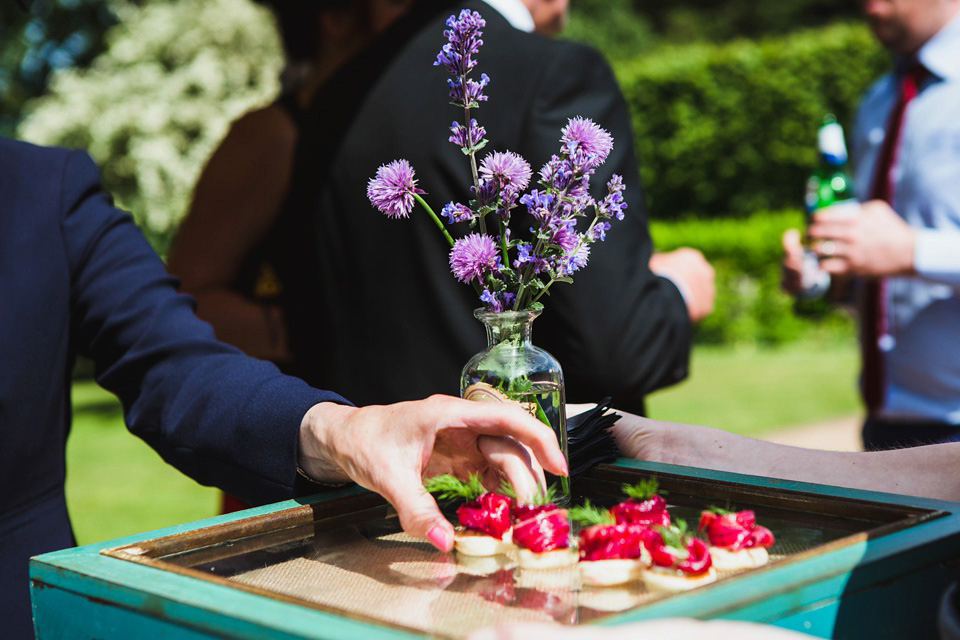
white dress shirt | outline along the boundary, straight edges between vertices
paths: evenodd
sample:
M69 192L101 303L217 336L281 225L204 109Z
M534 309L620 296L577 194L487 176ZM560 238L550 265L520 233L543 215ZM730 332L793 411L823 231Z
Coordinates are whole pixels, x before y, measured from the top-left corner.
M917 230L915 253L916 277L888 277L884 303L887 311L886 332L878 342L884 354L887 386L879 416L892 419L930 419L960 425L960 13L919 50L917 57L931 74L920 86L918 95L908 104L902 125L900 145L892 172L894 210ZM856 121L853 150L857 192L863 200L868 195L877 157L884 138L887 119L897 98L899 77L895 73L882 77L865 95Z

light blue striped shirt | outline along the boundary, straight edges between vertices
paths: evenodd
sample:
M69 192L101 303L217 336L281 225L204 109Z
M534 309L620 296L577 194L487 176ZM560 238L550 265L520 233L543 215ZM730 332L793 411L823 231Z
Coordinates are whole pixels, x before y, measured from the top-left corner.
M919 93L907 106L896 163L891 174L894 187L894 210L917 230L914 277L888 278L886 287L887 331L879 340L885 357L887 387L881 417L902 419L921 418L960 424L960 17L959 13L918 51L918 58L933 75L920 85ZM894 73L878 80L865 95L855 124L853 152L857 191L862 200L868 193L876 159L884 138L886 122L898 93L898 77Z

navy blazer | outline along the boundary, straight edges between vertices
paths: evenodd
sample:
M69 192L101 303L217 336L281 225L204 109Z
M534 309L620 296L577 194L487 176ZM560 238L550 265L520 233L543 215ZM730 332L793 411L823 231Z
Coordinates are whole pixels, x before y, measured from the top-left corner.
M110 196L103 191L95 165L85 153L38 147L0 137L0 475L0 637L32 638L28 584L28 557L75 544L64 500L65 444L70 425L70 379L77 353L94 360L97 382L120 397L129 429L150 444L163 458L203 484L215 485L254 504L289 498L295 494L298 429L307 409L320 401L346 402L339 396L313 389L299 380L282 375L272 364L250 358L215 340L211 328L194 316L192 298L176 293L175 283L129 216L113 207Z

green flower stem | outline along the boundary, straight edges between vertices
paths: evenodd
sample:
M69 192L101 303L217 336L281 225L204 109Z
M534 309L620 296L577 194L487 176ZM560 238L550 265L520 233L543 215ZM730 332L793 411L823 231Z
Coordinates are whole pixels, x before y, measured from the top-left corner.
M552 284L556 282L556 280L552 278L543 289L531 300L531 304L535 303L545 294Z
M413 195L416 200L428 213L438 227L452 248L455 244L453 239L448 232L442 222L429 205L419 194L414 193ZM472 285L478 296L482 295L482 287L478 281L473 281Z
M428 213L438 227L452 248L454 245L454 241L439 218L425 200L417 193L413 193L413 195L416 200Z
M501 249L503 256L503 262L505 266L509 267L510 264L508 254L508 248L506 238L506 232L504 223L502 217L498 216L499 227L500 229Z

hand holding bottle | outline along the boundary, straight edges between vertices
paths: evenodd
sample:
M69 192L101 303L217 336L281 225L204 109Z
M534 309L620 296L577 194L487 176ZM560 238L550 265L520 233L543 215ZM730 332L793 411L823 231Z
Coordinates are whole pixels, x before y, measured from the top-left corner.
M808 231L808 235L820 261L822 270L834 275L879 276L906 275L914 273L914 252L916 232L883 200L873 200L856 207L857 215L850 215L850 209L831 207L815 213Z

